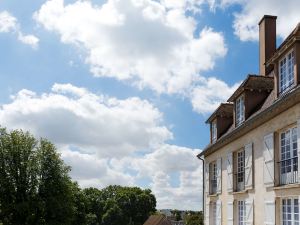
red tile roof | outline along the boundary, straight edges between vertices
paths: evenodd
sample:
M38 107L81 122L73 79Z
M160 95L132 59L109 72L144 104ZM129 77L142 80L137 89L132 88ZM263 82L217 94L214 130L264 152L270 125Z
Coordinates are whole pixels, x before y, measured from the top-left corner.
M148 218L148 220L142 225L172 225L170 221L163 215L153 215Z

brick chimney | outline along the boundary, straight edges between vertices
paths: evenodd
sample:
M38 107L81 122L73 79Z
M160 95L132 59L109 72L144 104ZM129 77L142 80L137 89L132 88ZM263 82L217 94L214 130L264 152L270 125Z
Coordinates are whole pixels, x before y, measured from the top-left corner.
M270 59L276 50L276 22L277 16L264 15L264 17L260 20L259 25L259 71L260 75L266 76L273 70L272 66L270 67L266 67L265 63Z

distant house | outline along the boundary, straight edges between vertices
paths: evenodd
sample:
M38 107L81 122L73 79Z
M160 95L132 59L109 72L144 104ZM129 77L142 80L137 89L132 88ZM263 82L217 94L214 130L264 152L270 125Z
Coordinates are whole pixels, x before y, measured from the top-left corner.
M237 89L229 99L227 103L223 103L207 120L210 125L210 144L197 156L205 159L205 190L204 205L206 225L267 225L293 225L300 224L300 202L299 198L300 192L300 23L280 46L276 48L276 16L264 16L259 24L259 60L260 74L248 76ZM247 52L245 52L245 63L247 63ZM244 65L234 65L239 67Z
M164 215L153 215L148 218L148 220L142 225L172 225L172 224L168 218Z

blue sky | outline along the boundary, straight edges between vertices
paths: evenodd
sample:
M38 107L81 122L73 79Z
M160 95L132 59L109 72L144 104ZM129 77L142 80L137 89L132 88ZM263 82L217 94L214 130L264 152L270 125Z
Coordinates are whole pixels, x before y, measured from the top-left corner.
M160 0L112 0L102 1L54 0L24 1L0 0L0 47L1 51L0 70L0 124L10 129L22 129L29 130L37 136L47 137L56 144L66 163L73 167L72 176L83 187L95 186L101 188L111 184L134 185L152 189L158 199L158 208L201 209L201 165L195 156L209 143L209 131L205 121L219 103L225 101L248 73L258 73L258 36L257 23L264 14L278 15L278 43L296 26L300 18L296 9L300 4L295 0L283 5L280 1L234 0L207 1L203 0Z

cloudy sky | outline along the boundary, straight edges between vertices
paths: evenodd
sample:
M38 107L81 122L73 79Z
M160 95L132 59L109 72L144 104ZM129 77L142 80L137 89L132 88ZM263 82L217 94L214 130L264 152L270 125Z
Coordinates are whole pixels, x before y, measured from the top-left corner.
M247 74L258 72L258 30L257 23L264 14L277 15L278 44L287 36L300 20L299 8L300 4L298 0L193 0L0 0L0 124L10 129L21 129L29 130L38 137L46 137L56 144L65 162L72 167L71 176L83 187L95 187L102 188L111 184L138 186L152 189L157 198L159 208L170 208L199 210L201 206L202 169L200 161L195 157L209 142L209 131L205 121L220 102L225 101Z

